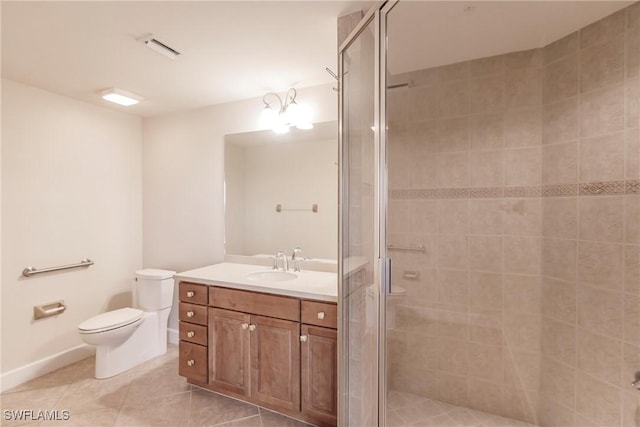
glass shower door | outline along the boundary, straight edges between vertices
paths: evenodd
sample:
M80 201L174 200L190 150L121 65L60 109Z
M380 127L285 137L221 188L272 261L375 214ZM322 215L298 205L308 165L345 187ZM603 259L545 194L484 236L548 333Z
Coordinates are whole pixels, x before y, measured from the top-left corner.
M341 140L340 159L341 171L340 200L341 204L339 274L340 279L339 296L341 319L340 350L341 358L339 391L340 395L339 416L340 424L346 426L374 426L378 424L378 316L379 276L377 218L377 178L378 174L375 123L375 26L378 19L372 19L340 54L341 92Z

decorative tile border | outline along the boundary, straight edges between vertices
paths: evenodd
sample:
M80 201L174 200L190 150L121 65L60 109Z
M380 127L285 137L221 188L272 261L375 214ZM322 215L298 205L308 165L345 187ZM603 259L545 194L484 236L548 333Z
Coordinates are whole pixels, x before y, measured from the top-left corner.
M539 186L517 187L460 188L432 189L412 189L408 190L398 189L390 191L390 200L397 200L442 199L487 198L528 198L551 197L592 196L635 194L640 194L640 180L628 180L624 181L595 182L576 184L566 184Z

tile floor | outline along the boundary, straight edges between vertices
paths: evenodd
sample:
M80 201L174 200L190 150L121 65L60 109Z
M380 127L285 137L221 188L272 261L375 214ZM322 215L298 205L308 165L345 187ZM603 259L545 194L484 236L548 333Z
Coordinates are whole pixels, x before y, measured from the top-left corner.
M181 427L210 426L241 427L304 427L309 425L264 409L191 386L181 377L177 375L178 352L176 346L171 346L166 354L115 377L103 380L94 380L94 358L89 358L38 378L0 394L0 406L3 411L0 424L10 426L26 425L33 426L174 426ZM388 427L417 426L514 427L534 427L524 423L442 403L410 394L390 391ZM4 410L68 410L71 418L66 421L15 421L6 419Z

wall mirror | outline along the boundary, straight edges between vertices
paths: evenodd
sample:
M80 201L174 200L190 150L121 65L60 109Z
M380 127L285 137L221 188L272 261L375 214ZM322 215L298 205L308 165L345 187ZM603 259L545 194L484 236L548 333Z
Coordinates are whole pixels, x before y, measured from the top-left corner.
M337 121L318 123L310 130L291 129L289 133L279 135L270 130L225 135L225 254L263 257L272 257L279 251L286 251L289 256L295 246L302 247L304 257L319 261L335 261L337 257L338 148Z

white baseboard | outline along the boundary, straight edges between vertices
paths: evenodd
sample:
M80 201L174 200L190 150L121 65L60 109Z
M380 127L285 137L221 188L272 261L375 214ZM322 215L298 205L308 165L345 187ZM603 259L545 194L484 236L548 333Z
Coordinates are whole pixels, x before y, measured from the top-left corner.
M86 358L95 354L95 347L86 344L82 344L72 348L42 359L4 373L0 374L0 392L3 392L28 381L48 373Z
M179 331L175 329L168 328L167 331L168 344L178 345L179 339Z

